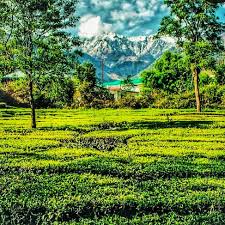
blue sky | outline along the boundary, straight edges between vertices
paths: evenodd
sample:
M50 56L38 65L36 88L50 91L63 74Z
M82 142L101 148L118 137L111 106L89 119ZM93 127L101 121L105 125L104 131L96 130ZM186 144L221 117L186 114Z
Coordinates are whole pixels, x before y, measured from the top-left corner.
M78 28L80 36L91 37L91 36L100 35L105 33L114 32L118 34L129 36L135 36L150 35L155 34L159 26L161 19L169 12L162 0L80 0L78 11L81 18L80 23ZM224 22L225 20L225 5L219 10L218 14Z

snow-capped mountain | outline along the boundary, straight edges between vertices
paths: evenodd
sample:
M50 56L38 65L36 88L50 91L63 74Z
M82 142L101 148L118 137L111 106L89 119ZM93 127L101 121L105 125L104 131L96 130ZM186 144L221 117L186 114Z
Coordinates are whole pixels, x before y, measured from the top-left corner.
M175 43L172 39L168 38L155 39L151 36L129 37L121 36L113 33L109 33L101 36L98 36L83 40L82 49L84 54L81 61L89 61L94 64L97 69L97 74L100 79L102 72L102 61L104 61L104 81L118 79L125 77L129 75L134 76L139 74L143 70L148 67L166 51L175 47Z

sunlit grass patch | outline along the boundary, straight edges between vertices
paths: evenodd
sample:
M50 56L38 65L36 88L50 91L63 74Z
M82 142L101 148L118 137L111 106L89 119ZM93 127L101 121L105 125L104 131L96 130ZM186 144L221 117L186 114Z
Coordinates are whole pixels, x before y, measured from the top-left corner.
M1 155L12 154L12 155L17 154L21 154L29 152L29 151L19 148L15 147L0 147L0 153Z
M37 131L30 134L25 137L28 139L37 139L54 140L62 140L68 141L74 138L74 135L77 135L77 133L72 131L64 131L56 130L54 131Z

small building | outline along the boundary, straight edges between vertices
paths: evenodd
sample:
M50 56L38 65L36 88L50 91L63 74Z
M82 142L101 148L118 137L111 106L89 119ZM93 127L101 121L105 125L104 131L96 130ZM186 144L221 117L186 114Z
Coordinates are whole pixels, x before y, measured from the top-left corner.
M110 93L114 95L115 100L116 100L120 99L123 95L128 93L132 95L136 95L140 94L143 81L139 78L135 79L131 79L127 82L123 80L118 80L110 82L106 82L102 85L107 89L108 89Z

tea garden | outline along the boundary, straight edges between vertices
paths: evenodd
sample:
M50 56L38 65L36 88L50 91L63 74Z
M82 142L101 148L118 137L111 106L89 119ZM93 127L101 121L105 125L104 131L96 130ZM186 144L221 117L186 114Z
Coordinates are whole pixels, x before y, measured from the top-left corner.
M168 110L152 109L132 110L128 109L76 110L58 109L38 110L38 129L30 129L30 109L12 109L0 109L0 224L167 224L225 224L225 111L219 110L206 111L202 113L196 113L192 110Z

